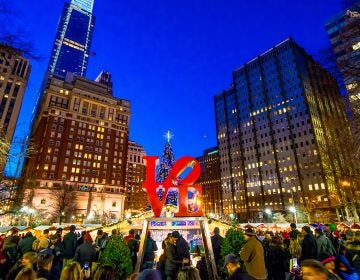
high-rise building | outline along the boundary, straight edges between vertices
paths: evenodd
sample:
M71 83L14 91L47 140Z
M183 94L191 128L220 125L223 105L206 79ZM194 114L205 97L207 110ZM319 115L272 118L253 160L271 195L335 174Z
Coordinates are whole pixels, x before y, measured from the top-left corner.
M347 9L347 10L332 18L325 25L332 47L332 49L336 59L337 65L342 75L347 92L345 99L345 103L349 109L347 110L350 118L353 131L355 135L360 135L360 36L360 2L358 2Z
M125 178L130 109L129 101L114 97L112 92L107 85L68 73L67 77L53 75L48 82L41 104L39 113L34 122L30 142L39 147L38 152L33 155L25 162L24 173L24 203L38 210L40 216L69 221L85 219L99 221L107 221L119 219L123 214L125 195ZM109 73L103 72L99 80L110 79Z
M66 76L66 72L71 72L81 76L85 76L89 57L92 38L95 21L95 18L92 14L94 0L72 0L71 3L65 2L62 14L59 22L48 68L48 71L62 76Z
M126 191L125 210L138 211L145 211L148 204L148 200L146 190L142 189L142 184L145 179L146 173L146 167L143 158L146 154L142 146L138 144L133 141L129 141L128 146L127 160L126 177Z
M0 45L0 125L1 137L5 137L6 141L2 141L1 149L0 170L3 171L6 160L13 160L8 158L9 148L9 143L12 141L21 106L24 94L29 77L31 68L28 59L24 58L19 52L5 45Z
M230 88L215 96L215 109L219 154L220 158L222 194L224 213L235 215L242 221L256 221L265 220L265 213L273 213L294 214L299 220L314 217L318 220L331 218L330 206L337 209L338 218L342 215L342 206L350 207L351 194L340 187L344 174L353 175L355 165L350 161L347 149L352 143L350 131L336 81L297 44L289 38L250 61L233 72L233 82ZM353 195L356 195L356 182L353 183ZM358 215L353 210L353 216ZM342 140L347 141L345 146Z
M219 218L222 214L222 208L223 210L222 201L221 176L220 171L220 164L219 151L217 147L213 147L204 151L202 156L198 157L197 159L201 165L201 174L196 184L201 184L202 188L203 199L203 203L204 211L207 216Z
M10 141L12 140L15 128L22 102L23 97L30 73L31 66L30 68L29 60L21 56L21 54L9 47L0 45L0 122L0 127L6 139Z

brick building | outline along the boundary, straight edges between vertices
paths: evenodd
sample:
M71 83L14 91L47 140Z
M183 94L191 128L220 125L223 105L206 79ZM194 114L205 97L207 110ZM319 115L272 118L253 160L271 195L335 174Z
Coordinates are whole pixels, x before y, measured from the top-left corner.
M24 203L34 208L45 218L49 218L71 222L82 220L108 222L120 218L123 212L125 195L125 177L130 111L130 105L129 101L114 97L111 86L111 76L103 71L95 81L69 73L65 78L54 75L50 75L40 106L40 110L33 123L30 142L34 144L39 148L37 153L26 160L23 171L24 183Z

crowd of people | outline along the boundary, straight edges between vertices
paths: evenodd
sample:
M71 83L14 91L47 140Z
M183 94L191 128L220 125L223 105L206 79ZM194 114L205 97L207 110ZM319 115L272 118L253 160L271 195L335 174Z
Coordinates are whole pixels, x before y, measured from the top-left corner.
M240 252L235 252L230 254L225 257L225 266L230 275L229 279L235 280L240 279L257 279L280 280L289 279L298 280L302 279L307 280L359 280L360 270L360 231L355 232L350 230L346 232L341 233L332 225L325 225L326 229L317 228L313 231L309 226L303 226L299 232L295 224L290 224L290 232L282 232L274 233L270 231L256 234L252 228L245 229L245 236L246 242Z
M63 229L59 228L55 233L50 235L48 230L44 230L42 235L37 238L29 231L24 236L19 235L18 230L13 230L9 236L0 235L0 280L33 280L37 279L46 280L81 280L85 279L104 280L112 280L116 279L116 272L113 266L107 265L101 265L98 263L101 255L111 237L102 230L98 230L95 242L88 231L84 231L80 234L76 232L76 226L72 224L68 233L63 236ZM113 230L112 235L118 235L117 231Z
M359 280L360 270L360 231L339 232L331 225L313 230L308 226L303 226L299 232L295 224L290 224L291 231L277 232L256 232L251 228L245 229L244 234L245 242L240 251L223 256L221 251L224 239L220 234L219 228L215 228L211 237L211 241L215 265L219 279L242 280L264 279L273 280L301 280ZM64 235L62 229L58 229L55 233L50 235L47 229L38 239L29 232L22 236L14 229L9 236L1 235L0 240L0 280L32 280L36 279L63 280L93 279L98 280L113 280L117 279L115 268L110 265L99 265L100 258L108 243L114 236L120 234L114 229L111 235L99 229L94 241L89 232L83 231L80 236L76 231L76 227L72 225L69 232ZM140 280L144 279L157 280L210 280L209 264L203 250L197 245L191 251L189 244L183 236L177 231L170 232L161 245L162 252L149 232L146 233L146 238L144 242L142 262L137 264L140 242L140 236L132 230L122 239L129 250L133 272L139 267L140 273L132 273L126 280ZM161 255L156 258L156 253L161 251Z

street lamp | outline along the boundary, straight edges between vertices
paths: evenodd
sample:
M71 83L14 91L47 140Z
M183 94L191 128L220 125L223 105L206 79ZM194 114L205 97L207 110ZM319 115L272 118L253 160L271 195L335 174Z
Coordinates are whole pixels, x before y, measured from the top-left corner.
M266 208L265 211L264 211L268 218L267 219L267 220L272 222L272 210L268 208Z
M293 206L292 205L289 209L291 213L292 212L293 213L295 222L297 225L297 217L296 212L297 212L295 207Z
M25 206L21 208L20 211L21 212L26 213L24 214L28 215L27 224L28 227L30 224L31 219L33 214L34 214L35 210L26 206Z

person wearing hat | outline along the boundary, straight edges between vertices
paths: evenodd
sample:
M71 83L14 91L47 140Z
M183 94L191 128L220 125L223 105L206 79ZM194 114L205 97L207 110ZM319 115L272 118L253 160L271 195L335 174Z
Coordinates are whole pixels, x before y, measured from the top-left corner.
M302 229L301 233L304 238L301 244L301 260L312 259L317 259L318 255L317 244L315 237L313 235L309 226L303 226Z
M266 279L267 277L266 267L265 266L264 251L263 247L261 243L257 238L253 229L249 228L245 230L245 238L246 242L242 248L240 252L240 259L244 262L247 273L251 276L256 279Z
M188 243L177 230L172 232L172 236L176 242L176 253L178 257L179 260L183 261L183 265L190 265L190 248Z
M63 242L64 248L64 252L63 267L72 262L73 259L75 254L77 242L77 235L75 234L76 226L71 224L69 233L67 233L64 237Z
M226 255L224 260L224 264L223 268L227 271L230 276L228 279L231 280L250 280L255 279L249 275L245 273L241 270L239 258L233 253L229 253L231 254Z
M87 231L84 236L83 240L84 240L83 244L82 244L76 248L76 251L74 257L74 261L78 262L83 269L87 271L92 267L92 263L96 260L96 250L94 244L93 246L93 241L91 236L89 232Z
M324 266L327 271L328 277L327 275L327 280L339 280L341 279L335 270L335 259L337 259L333 256L325 253L321 255L320 254L320 258L321 262Z

